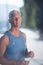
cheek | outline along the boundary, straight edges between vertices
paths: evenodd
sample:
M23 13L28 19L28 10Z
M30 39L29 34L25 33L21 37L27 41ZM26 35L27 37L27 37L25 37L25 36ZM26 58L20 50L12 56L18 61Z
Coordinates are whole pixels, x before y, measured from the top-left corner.
M19 28L21 25L21 21L19 21L18 24Z

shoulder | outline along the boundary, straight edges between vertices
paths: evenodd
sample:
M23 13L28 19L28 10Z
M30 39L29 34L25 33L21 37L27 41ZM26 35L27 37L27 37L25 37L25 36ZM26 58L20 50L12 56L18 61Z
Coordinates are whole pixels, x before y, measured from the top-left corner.
M1 44L4 43L6 45L8 45L9 41L9 39L7 35L5 33L0 39Z
M23 31L22 33L25 40L26 42L26 35Z
M3 55L8 45L9 41L8 36L7 35L3 35L0 39L0 47L1 53L0 51L0 56L4 56Z

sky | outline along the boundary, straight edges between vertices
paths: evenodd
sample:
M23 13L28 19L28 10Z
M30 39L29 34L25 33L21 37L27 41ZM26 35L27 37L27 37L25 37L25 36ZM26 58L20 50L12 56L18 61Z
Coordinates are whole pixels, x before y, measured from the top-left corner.
M0 4L7 4L5 3L12 5L19 7L19 8L23 6L24 4L23 0L0 0Z
M2 20L6 19L6 13L7 15L9 11L15 9L16 10L20 10L21 6L22 8L24 4L24 1L22 0L0 0L0 16L1 14L0 19L3 18Z

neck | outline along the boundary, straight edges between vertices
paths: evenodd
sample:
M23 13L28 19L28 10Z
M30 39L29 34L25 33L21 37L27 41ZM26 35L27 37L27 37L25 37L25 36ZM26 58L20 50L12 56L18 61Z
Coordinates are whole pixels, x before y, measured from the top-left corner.
M10 31L13 32L18 32L19 30L19 28L17 27L11 27Z
M13 36L19 36L20 34L20 32L18 28L16 27L11 27L10 31Z

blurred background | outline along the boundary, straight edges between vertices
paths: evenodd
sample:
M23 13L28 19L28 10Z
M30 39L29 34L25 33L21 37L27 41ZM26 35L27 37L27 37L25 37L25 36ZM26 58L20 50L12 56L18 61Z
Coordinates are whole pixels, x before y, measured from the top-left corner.
M20 9L21 14L22 18L22 23L23 21L22 26L24 28L29 28L35 31L38 30L40 33L40 37L43 38L43 0L15 0L17 1L13 0L12 1L8 0L0 0L0 31L1 33L5 32L8 28L9 29L10 26L8 22L8 14L10 10L15 9ZM17 4L16 5L16 3L17 3ZM3 32L2 32L2 31L3 31Z
M26 42L28 50L28 51L31 50L35 52L35 57L32 61L31 59L30 65L34 65L32 64L39 65L43 65L43 0L0 0L0 37L3 36L3 35L6 31L10 29L10 25L8 21L8 16L10 11L14 9L17 10L19 10L21 14L22 20L22 25L20 29L22 31L26 33L27 37L27 41Z

